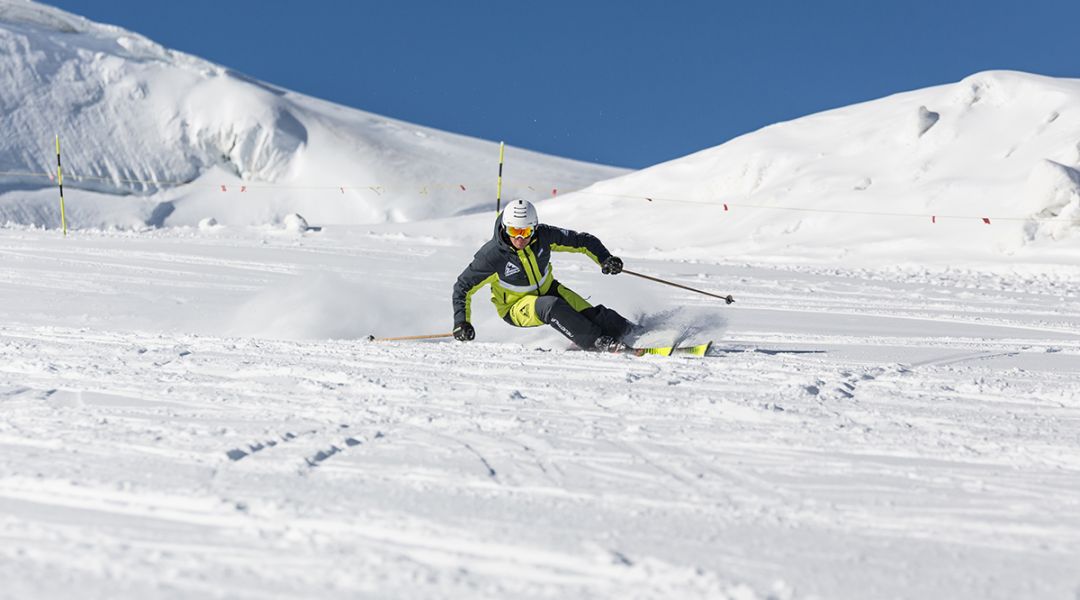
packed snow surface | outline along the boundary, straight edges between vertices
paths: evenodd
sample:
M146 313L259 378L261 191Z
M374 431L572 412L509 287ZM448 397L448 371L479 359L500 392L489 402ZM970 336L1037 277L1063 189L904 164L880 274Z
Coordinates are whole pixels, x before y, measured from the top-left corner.
M477 342L365 342L362 338L447 332L451 278L468 260L488 221L477 219L473 238L386 226L301 232L224 227L121 234L7 229L0 233L0 573L8 597L141 597L802 598L1071 598L1080 587L1080 317L1076 269L1053 276L924 269L854 269L627 257L628 267L737 298L733 306L624 275L606 276L581 255L559 255L556 276L581 293L676 336L697 324L696 338L717 340L714 354L703 359L599 355L574 351L551 329L516 330L500 322L484 297L475 298Z

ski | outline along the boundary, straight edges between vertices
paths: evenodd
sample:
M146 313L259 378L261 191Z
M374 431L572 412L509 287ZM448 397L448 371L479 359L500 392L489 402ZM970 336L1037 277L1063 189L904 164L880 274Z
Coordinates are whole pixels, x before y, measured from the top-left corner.
M682 355L701 357L706 356L712 345L711 341L701 344L682 346L654 347L636 348L627 348L625 352L636 356L655 355L665 356Z
M686 356L703 357L707 356L713 345L712 341L700 344L668 346L642 347L625 347L620 350L613 351L613 353L620 354L625 354L638 357L647 355L670 356ZM567 351L573 352L584 351L581 347L574 345L567 348ZM600 351L599 354L604 354L609 352Z
M712 346L712 341L705 342L707 343L682 347L676 349L676 353L680 354L684 354L697 357L702 357L707 356Z

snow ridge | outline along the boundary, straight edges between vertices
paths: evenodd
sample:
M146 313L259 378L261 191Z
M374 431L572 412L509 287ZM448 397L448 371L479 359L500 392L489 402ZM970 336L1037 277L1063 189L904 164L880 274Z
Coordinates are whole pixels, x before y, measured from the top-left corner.
M196 57L170 50L122 28L99 25L60 10L20 0L0 0L0 70L6 77L0 92L0 173L0 194L48 188L55 169L54 134L60 135L68 189L76 196L72 226L194 225L206 217L233 224L265 224L295 212L324 223L372 223L413 220L471 212L492 205L498 148L494 143L408 124L289 92ZM555 188L571 190L625 171L509 148L505 196ZM26 194L0 196L0 222L56 227L59 217L40 218L54 204ZM241 199L223 199L218 188L227 184L265 184ZM147 222L156 204L169 201L176 208L162 222ZM116 205L123 196L126 213L118 218L106 204ZM35 211L12 206L40 203L46 208ZM153 199L149 207L131 196Z
M1019 72L995 71L974 74L958 83L907 92L774 125L696 154L597 184L585 191L603 216L624 212L626 219L652 223L659 229L677 228L680 237L652 246L667 251L691 248L715 255L846 258L855 255L886 263L898 260L998 260L1012 256L1031 258L1065 252L1073 256L1080 247L1080 220L1074 207L1075 182L1070 175L1080 168L1080 80L1051 78Z

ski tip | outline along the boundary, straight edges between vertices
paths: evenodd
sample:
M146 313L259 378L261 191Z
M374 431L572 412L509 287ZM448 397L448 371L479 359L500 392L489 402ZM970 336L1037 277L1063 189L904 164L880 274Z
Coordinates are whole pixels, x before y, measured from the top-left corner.
M707 342L702 344L683 346L674 348L674 353L682 355L698 357L706 357L712 345L712 341Z
M712 341L709 341L704 344L692 347L690 353L695 356L703 357L708 355L710 349L713 343Z

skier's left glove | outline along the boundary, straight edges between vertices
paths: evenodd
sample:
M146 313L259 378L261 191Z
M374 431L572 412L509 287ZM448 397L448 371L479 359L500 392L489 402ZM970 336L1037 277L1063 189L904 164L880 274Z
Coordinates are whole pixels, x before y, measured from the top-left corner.
M619 258L615 256L611 256L601 263L602 271L605 274L611 274L613 275L622 272L623 268L623 261Z

